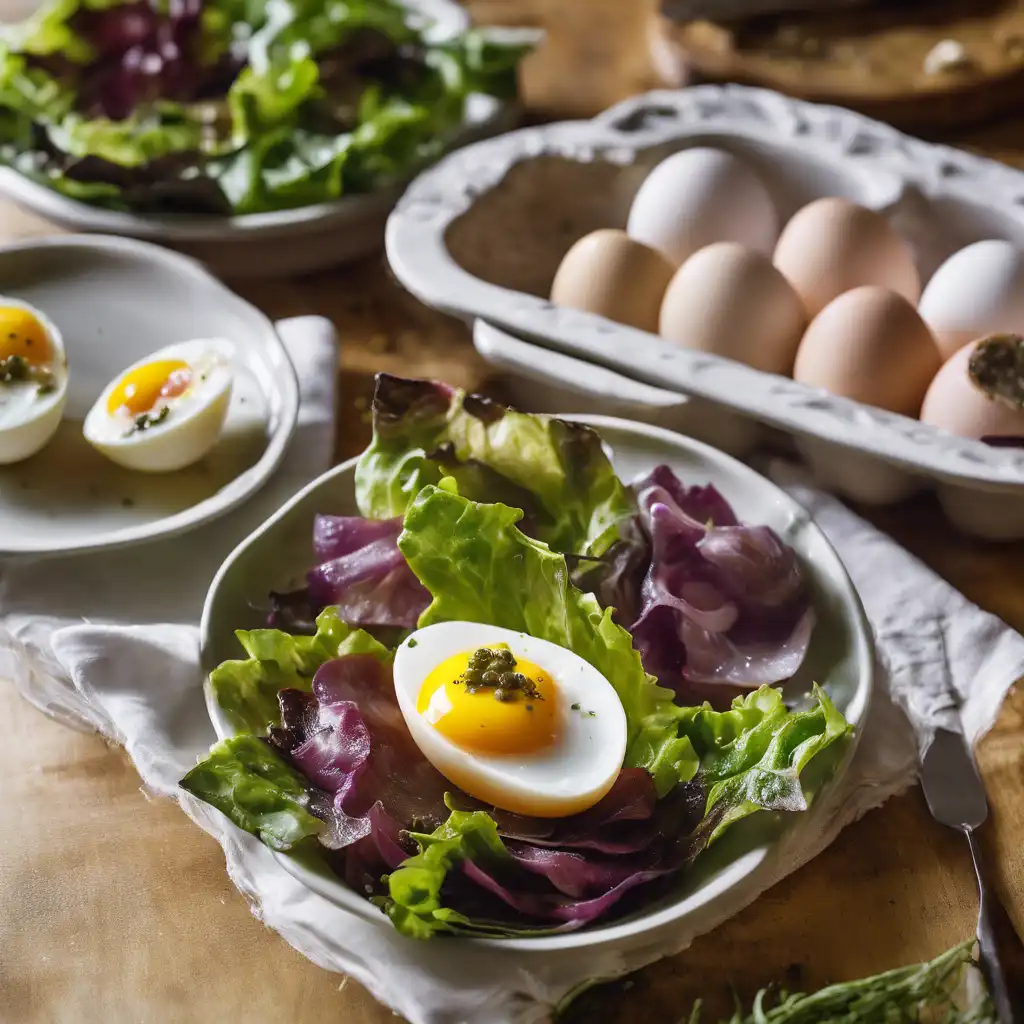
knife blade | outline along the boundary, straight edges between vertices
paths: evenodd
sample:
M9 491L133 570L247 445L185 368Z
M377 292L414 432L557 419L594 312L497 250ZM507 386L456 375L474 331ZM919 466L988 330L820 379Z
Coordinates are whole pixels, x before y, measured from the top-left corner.
M940 823L963 832L970 846L980 897L977 933L981 965L1000 1024L1024 1024L1024 947L988 876L976 831L988 817L988 802L984 786L962 729L958 712L951 707L942 718L943 724L935 730L921 758L920 780L931 815Z

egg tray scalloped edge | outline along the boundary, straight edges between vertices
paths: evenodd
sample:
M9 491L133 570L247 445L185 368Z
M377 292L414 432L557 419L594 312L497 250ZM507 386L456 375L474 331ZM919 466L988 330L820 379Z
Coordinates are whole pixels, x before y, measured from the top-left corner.
M879 491L877 482L861 488L855 478L868 463L899 474L903 483L880 489L896 498L932 480L957 498L946 509L961 528L993 536L1024 536L1024 450L999 449L949 434L915 420L840 397L712 355L664 345L655 335L614 323L596 315L560 307L543 298L488 283L457 264L444 240L449 226L472 208L478 197L499 185L516 163L552 156L582 163L604 162L628 166L647 150L658 147L681 148L691 139L713 133L791 149L796 159L829 164L848 176L861 176L873 207L885 213L927 218L929 204L942 200L1000 217L1024 239L1024 172L950 147L923 142L852 111L795 100L770 91L739 86L703 85L680 90L659 90L627 100L588 121L563 122L511 132L455 152L414 180L388 221L386 244L390 264L404 286L426 303L468 320L478 317L547 348L602 366L644 383L688 394L795 435L802 448L834 454L837 447L855 459L858 469L847 482L825 481L854 497ZM992 506L978 523L960 522L966 494L989 491L988 499L1013 498L1012 523L992 523Z

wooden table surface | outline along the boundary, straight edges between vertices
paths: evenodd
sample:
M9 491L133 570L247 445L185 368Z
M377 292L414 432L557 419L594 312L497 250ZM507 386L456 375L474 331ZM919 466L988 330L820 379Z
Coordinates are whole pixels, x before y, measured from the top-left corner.
M226 876L220 848L168 801L147 799L125 754L92 735L75 733L43 717L0 681L0 956L0 1020L13 1024L178 1021L380 1024L395 1019L355 983L315 967L258 922ZM570 1020L673 1024L699 994L726 1004L730 983L747 993L774 979L809 987L929 957L973 933L976 904L969 858L960 838L932 822L917 791L889 803L846 830L826 852L685 953L581 999ZM338 456L356 453L368 438L363 412L375 370L435 376L463 386L492 385L462 326L422 307L391 281L380 256L354 267L299 280L244 285L240 291L274 318L315 311L332 317L344 340ZM543 21L551 31L547 45L528 62L525 89L536 108L584 115L655 82L647 66L643 19L650 0L478 0L474 11L490 21ZM988 546L956 536L945 526L932 499L871 515L874 520L979 604L1024 630L1024 544ZM1019 928L1024 926L1024 694L1014 693L978 753L994 809L984 837ZM1024 165L1024 136L1015 125L1002 125L949 139ZM48 231L47 226L0 205L0 241ZM10 13L21 0L0 0L0 13Z

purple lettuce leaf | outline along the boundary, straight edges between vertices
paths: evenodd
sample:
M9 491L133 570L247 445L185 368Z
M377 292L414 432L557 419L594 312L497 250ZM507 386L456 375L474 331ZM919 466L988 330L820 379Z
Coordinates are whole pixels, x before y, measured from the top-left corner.
M632 889L677 871L678 865L629 872L616 883L597 896L584 899L574 899L559 893L538 893L515 889L475 862L467 860L462 863L462 870L467 879L504 903L519 914L542 921L563 922L567 931L582 927L604 916Z
M328 826L320 838L332 866L358 893L379 893L381 876L400 867L410 855L409 832L438 827L447 814L445 794L463 807L479 809L480 805L454 788L425 760L409 734L395 697L388 664L368 655L350 655L326 663L316 672L310 693L291 688L280 691L281 725L271 730L269 742L285 754L311 785L310 807ZM448 898L453 909L462 913L490 900L531 919L536 927L577 928L607 913L631 890L676 871L686 859L684 839L699 821L704 789L691 808L683 803L686 786L659 803L650 774L640 769L623 769L611 791L596 806L581 814L555 821L489 810L498 825L509 858L500 865L467 862Z
M689 702L709 699L718 706L735 691L778 683L794 675L804 659L815 621L801 568L794 552L769 527L741 525L727 502L713 486L686 488L667 466L661 466L636 484L641 521L652 547L652 559L641 589L641 611L630 629L647 670Z
M212 61L207 60L202 20L203 0L174 0L164 8L144 0L96 9L82 8L70 20L70 27L93 49L93 57L80 72L80 109L89 116L119 120L129 116L136 108L157 101L185 102L223 95L238 73L242 62L226 52Z
M510 839L505 828L498 826L511 862L464 862L460 880L451 897L462 900L462 908L485 912L484 898L496 899L511 911L567 932L609 915L631 891L679 872L705 848L722 812L705 813L708 789L698 780L678 787L669 797L655 803L652 788L649 799L639 775L624 769L610 796L586 813L549 824L548 837ZM631 835L640 841L625 844L613 837ZM513 817L494 812L495 819L507 823ZM533 819L519 819L520 831L529 831L521 826Z
M343 516L318 515L315 519L313 545L318 564L307 573L307 587L287 594L271 594L272 608L269 624L276 628L302 627L325 607L336 606L340 618L351 626L370 629L383 627L414 628L420 615L430 602L430 595L414 575L396 545L402 529L402 519L375 520Z
M387 819L403 828L421 827L424 823L436 825L445 818L444 791L449 788L443 777L425 760L409 734L396 701L389 667L372 655L351 655L325 663L314 675L312 693L286 688L279 693L281 725L270 732L270 739L328 801L317 805L329 827L321 841L331 849L340 850L369 836L374 829L372 810L376 807L378 832ZM383 833L376 838L379 846Z

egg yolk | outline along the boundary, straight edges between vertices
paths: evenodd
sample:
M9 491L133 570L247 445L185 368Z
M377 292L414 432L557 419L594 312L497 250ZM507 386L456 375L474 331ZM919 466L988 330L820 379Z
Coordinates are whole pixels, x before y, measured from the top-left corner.
M512 699L503 701L496 698L494 688L486 687L470 693L461 678L467 670L472 650L451 657L440 664L426 677L418 695L417 710L442 735L458 746L469 751L491 754L530 754L550 746L558 738L558 690L549 674L533 663L517 658L515 670L525 675L534 682L538 696L530 698L516 692Z
M180 396L188 390L192 382L192 371L188 364L179 360L161 360L143 365L132 370L124 376L110 394L107 404L108 413L112 415L125 408L133 417L151 411L160 399L172 399Z
M48 333L43 325L31 311L23 308L10 306L0 306L0 361L16 356L21 357L32 366L42 366L50 364L53 359L53 352Z

